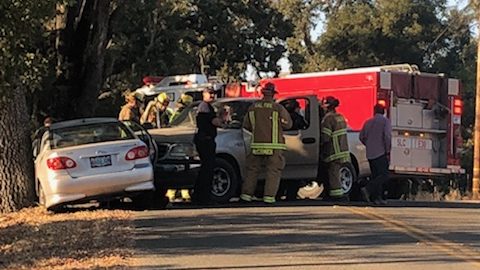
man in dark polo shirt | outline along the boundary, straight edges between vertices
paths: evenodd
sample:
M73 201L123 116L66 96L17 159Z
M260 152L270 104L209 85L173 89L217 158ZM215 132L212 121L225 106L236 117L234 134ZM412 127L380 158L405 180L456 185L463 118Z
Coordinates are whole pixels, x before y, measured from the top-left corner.
M192 197L192 202L199 205L211 204L211 193L213 177L215 165L215 160L216 146L215 139L217 135L217 127L223 126L223 120L219 118L211 104L215 98L215 91L211 88L205 88L202 93L203 97L203 101L198 106L196 119L197 127L197 131L194 137L194 142L200 158L201 163L201 167L195 183L193 196Z

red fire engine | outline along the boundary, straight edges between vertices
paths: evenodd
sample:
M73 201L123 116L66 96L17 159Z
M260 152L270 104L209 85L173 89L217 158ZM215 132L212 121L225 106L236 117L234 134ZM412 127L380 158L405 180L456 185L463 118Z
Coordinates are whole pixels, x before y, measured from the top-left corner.
M460 97L461 85L459 80L446 77L442 74L421 73L415 65L402 64L398 65L348 69L344 70L312 73L293 74L280 78L264 79L260 83L269 81L275 84L279 98L290 96L310 94L317 95L319 99L329 96L334 96L340 100L338 111L344 115L350 127L355 131L360 130L366 120L373 116L373 106L379 102L387 107L387 117L392 121L392 149L390 170L397 175L419 175L431 177L442 177L466 173L460 166L460 155L462 144L460 129L463 104ZM258 95L254 88L244 84L225 92L231 96L254 96Z

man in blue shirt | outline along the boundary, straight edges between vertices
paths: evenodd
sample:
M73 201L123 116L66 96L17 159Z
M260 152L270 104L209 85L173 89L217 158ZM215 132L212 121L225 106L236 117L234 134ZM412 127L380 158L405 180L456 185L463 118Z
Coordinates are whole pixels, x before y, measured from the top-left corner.
M371 173L371 177L369 182L366 186L361 188L361 192L364 200L368 202L372 201L376 204L387 204L383 199L384 185L388 179L389 175L389 160L391 148L391 139L392 127L389 119L384 116L385 110L384 106L377 103L374 107L374 116L365 123L360 133L359 138L362 143L366 146L366 155L369 162Z

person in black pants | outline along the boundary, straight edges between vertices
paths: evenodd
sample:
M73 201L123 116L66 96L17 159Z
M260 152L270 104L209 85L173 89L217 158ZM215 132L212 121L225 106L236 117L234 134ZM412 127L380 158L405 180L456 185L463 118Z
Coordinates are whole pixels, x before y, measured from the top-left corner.
M391 148L391 139L392 127L389 119L384 116L385 110L384 106L377 103L374 107L374 116L365 123L360 133L359 138L362 143L366 146L366 155L369 162L371 173L371 179L365 187L361 188L361 193L364 200L368 202L372 201L376 204L382 205L387 203L383 198L384 186L389 177L389 160Z
M198 106L196 119L197 125L197 131L194 137L194 142L200 158L201 163L201 167L195 183L193 196L192 197L192 202L199 205L211 204L211 192L214 173L216 146L215 140L217 133L217 127L223 127L223 120L217 116L211 104L215 98L215 91L211 88L207 88L203 90L203 100Z

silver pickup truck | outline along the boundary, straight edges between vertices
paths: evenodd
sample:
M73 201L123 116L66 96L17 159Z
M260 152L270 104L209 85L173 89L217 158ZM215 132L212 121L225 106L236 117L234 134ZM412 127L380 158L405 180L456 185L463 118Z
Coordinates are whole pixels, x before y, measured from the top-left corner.
M184 110L180 116L172 124L171 128L153 129L148 131L158 145L158 158L155 168L156 186L163 189L172 188L192 188L200 165L200 161L193 142L193 137L196 130L195 116L198 102ZM248 108L256 99L250 98L230 98L217 100L212 104L216 110L228 111L229 119L226 127L218 130L217 142L217 159L212 188L212 194L214 199L219 202L225 202L238 195L245 169L245 161L248 148L248 137L242 128L243 118ZM321 170L320 153L320 109L318 99L314 96L298 96L280 100L279 104L286 104L294 99L301 105L301 112L308 125L300 130L289 130L284 132L287 148L285 153L286 165L282 175L282 182L297 183L296 187L308 195L311 189L324 181L326 174ZM368 162L365 155L365 148L358 139L358 132L349 131L348 137L352 163L345 163L341 169L342 187L346 194L350 193L359 179L370 174Z

